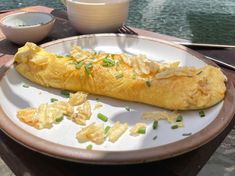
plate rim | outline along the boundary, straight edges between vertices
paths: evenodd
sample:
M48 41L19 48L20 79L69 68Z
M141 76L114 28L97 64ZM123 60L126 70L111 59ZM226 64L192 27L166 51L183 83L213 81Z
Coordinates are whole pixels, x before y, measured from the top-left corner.
M209 142L222 132L229 124L233 118L235 112L235 108L228 106L235 103L235 96L234 87L232 82L229 78L226 84L227 89L224 100L224 103L217 117L207 126L200 131L191 136L175 142L164 145L146 149L122 151L104 151L94 150L90 151L85 149L77 148L54 143L36 136L26 131L18 126L8 117L0 106L0 127L2 131L15 141L30 149L49 156L70 161L93 164L134 164L155 161L174 157L193 150ZM99 37L129 37L139 39L144 39L162 43L183 50L210 65L218 66L211 61L208 61L203 55L184 46L160 39L143 36L136 36L124 34L88 34L90 35L75 36L61 39L45 43L39 46L44 47L44 48L61 42L83 38L87 38L96 36ZM0 76L0 81L1 81L4 76Z

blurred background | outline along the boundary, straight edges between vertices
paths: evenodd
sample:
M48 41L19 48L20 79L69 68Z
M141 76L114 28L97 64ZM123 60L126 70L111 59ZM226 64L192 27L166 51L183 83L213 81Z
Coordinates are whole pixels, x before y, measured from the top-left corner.
M153 31L178 37L188 39L194 42L228 44L235 44L235 0L162 0L131 0L130 6L129 17L127 23L130 26L141 28ZM60 2L60 0L0 0L0 10L25 7L25 6L40 5L44 5L59 9L66 9Z

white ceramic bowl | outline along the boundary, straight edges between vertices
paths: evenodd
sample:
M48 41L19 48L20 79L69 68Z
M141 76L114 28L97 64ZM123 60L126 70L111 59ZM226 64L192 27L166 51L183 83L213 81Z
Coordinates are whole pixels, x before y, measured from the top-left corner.
M68 17L73 26L77 29L77 31L83 34L95 33L99 33L116 32L118 28L122 26L125 22L128 16L129 0L64 0L65 4L66 4L67 8Z
M6 38L15 43L19 44L23 44L27 42L32 42L36 43L46 37L51 30L55 21L55 19L51 14L40 12L21 12L13 14L12 14L5 17L0 21L0 26L3 33L6 37Z

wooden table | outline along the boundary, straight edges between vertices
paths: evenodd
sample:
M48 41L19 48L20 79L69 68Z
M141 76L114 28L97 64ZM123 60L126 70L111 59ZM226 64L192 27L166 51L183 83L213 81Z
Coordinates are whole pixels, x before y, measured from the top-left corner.
M90 165L70 162L48 157L28 149L12 140L2 132L0 132L0 155L5 162L16 175L47 176L56 176L89 175L96 175L96 173L115 176L118 175L137 175L150 173L157 175L195 176L204 165L226 136L234 126L235 120L232 120L228 127L218 136L207 144L195 150L180 156L175 157L173 158L146 164L116 166L108 166ZM74 29L71 26L67 19L66 13L46 7L36 6L38 7L30 7L21 10L26 11L42 11L52 13L57 19L55 27L51 33L42 43L60 38L69 37L69 36L78 35ZM0 31L0 65L1 69L8 66L11 62L12 55L14 54L18 46L11 43L5 39L3 34ZM223 49L207 49L193 48L196 50L206 55L221 59L222 61L226 61L235 65L235 54L235 50ZM184 41L180 39L139 29L132 29L140 35L150 36L167 40ZM235 82L235 72L230 70L224 69L227 76ZM1 18L10 13L15 13L11 11L9 12L0 13L0 18Z

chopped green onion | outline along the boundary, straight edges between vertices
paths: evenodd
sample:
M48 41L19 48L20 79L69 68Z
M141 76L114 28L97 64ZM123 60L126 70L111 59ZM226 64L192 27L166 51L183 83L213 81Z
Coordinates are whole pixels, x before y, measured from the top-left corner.
M93 147L92 144L90 144L85 148L88 150L92 150Z
M199 75L203 72L201 71L196 74L197 75Z
M70 92L65 90L62 90L61 93L63 95L67 98L71 97L70 96Z
M200 118L201 117L205 117L205 112L203 111L199 111Z
M83 74L81 72L79 76L80 80L84 79L83 78Z
M57 58L63 58L65 56L57 55Z
M101 113L97 114L97 117L101 120L105 122L109 121L108 120L108 117L107 117Z
M61 117L56 119L55 122L58 123L62 121L63 120L63 116L61 116Z
M126 106L125 109L128 111L132 110L129 108L131 107Z
M180 126L176 125L171 126L172 129L176 129Z
M83 66L84 62L82 61L78 62L75 63L75 68L78 69L79 69Z
M135 75L137 74L133 74L132 76L132 80L133 78L135 80L137 76Z
M155 120L153 123L153 126L152 126L154 130L158 128L158 121Z
M96 101L99 101L99 98L97 96Z
M106 126L105 129L105 134L107 134L111 127L110 126Z
M149 87L151 87L151 81L147 80L149 81L146 81L146 85Z
M156 140L158 136L157 135L153 137L153 140Z
M89 63L85 65L85 70L88 75L91 75L91 70L93 66L92 63Z
M68 54L68 55L65 56L67 57L72 57L72 56Z
M139 135L140 134L145 134L146 132L146 128L144 127L140 128L138 130Z
M182 122L183 120L183 119L182 115L178 115L176 119L176 122Z
M110 67L115 66L115 61L113 59L109 59L108 56L106 57L102 60L103 62L102 66L103 65L105 67Z
M53 102L57 101L59 100L55 98L51 98L50 101Z
M123 73L120 73L115 76L118 80L119 79L121 78L125 75Z
M191 133L184 133L181 135L185 136L189 136L193 134Z
M25 88L29 88L29 85L24 84L23 87Z

